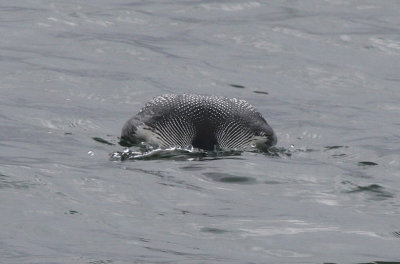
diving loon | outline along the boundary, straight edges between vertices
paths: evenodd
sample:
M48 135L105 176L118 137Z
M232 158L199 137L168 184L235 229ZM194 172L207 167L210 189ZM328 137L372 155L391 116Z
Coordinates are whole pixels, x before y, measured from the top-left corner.
M277 138L273 130L258 111L246 101L234 98L230 99L225 97L189 94L165 94L154 98L143 107L140 112L125 123L121 135L121 145L130 146L144 141L162 148L175 147L191 147L207 150L222 150L244 149L256 146L261 149L265 149L276 144Z

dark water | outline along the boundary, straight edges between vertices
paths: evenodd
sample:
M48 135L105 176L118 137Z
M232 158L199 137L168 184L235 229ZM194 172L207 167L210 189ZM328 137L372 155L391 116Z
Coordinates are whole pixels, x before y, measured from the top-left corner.
M400 3L395 1L171 1L25 1L0 2L0 200L0 263L369 263L400 263L400 77ZM125 151L118 139L123 123L154 96L170 92L212 94L242 98L257 107L278 134L278 146L268 155L250 152L190 158L185 153L134 160L110 159L110 154Z

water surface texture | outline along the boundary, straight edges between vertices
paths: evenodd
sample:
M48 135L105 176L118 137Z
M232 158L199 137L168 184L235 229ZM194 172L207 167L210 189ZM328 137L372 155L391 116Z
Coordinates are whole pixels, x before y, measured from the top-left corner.
M25 0L0 2L0 263L345 263L400 262L400 1L151 1L103 0L71 1ZM245 99L259 110L276 132L279 140L273 155L247 152L232 155L188 158L184 155L159 158L124 160L110 158L110 154L125 151L118 143L122 125L153 97L164 93L187 93L212 94Z

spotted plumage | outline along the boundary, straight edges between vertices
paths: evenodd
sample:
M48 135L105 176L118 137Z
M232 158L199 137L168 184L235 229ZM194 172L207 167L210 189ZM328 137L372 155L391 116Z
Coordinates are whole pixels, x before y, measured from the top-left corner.
M156 97L147 103L137 115L128 120L123 128L121 136L121 140L130 144L135 144L145 141L162 148L171 147L193 147L207 150L224 149L244 149L255 145L267 148L277 143L276 137L272 129L258 111L251 105L245 101L234 98L230 99L224 97L187 94L179 95L171 94L167 94Z

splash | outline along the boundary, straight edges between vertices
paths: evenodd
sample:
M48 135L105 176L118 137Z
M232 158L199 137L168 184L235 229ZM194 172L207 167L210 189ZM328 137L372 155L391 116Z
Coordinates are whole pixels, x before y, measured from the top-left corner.
M217 159L222 157L233 156L240 156L243 152L243 150L220 150L208 151L200 149L194 148L190 146L184 148L180 147L173 147L164 149L152 146L143 142L138 146L128 147L121 151L117 151L110 154L110 160L114 161L137 160L157 160L161 159L180 160L196 160L213 159Z

